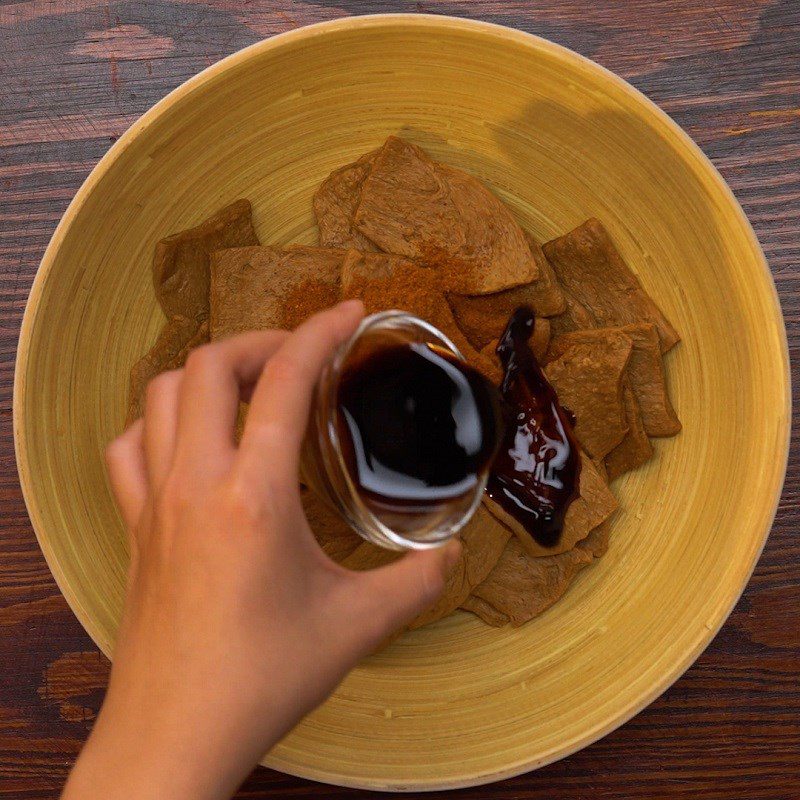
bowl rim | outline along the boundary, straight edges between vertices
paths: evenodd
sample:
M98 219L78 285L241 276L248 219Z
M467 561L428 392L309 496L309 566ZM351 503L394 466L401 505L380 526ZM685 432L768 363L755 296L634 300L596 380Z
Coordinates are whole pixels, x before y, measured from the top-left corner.
M760 263L766 292L770 292L781 345L776 357L782 360L784 435L775 442L781 449L775 454L780 467L773 486L771 511L766 515L761 540L746 571L746 579L701 627L693 645L650 689L629 701L616 715L539 758L517 760L500 769L477 771L455 779L386 781L299 767L283 758L267 755L261 764L297 777L353 788L401 792L434 791L479 786L520 775L566 757L591 744L620 727L660 696L691 666L713 640L743 594L763 550L779 506L787 469L791 432L792 389L787 335L779 296L765 256L750 222L723 176L691 137L660 107L623 78L589 58L540 36L494 23L445 15L409 13L346 16L303 26L251 44L218 61L181 83L135 120L95 165L69 204L48 243L30 289L23 316L16 353L12 407L15 454L22 494L34 532L52 575L75 616L100 650L111 660L111 644L104 639L60 570L58 559L49 544L35 505L35 481L27 457L27 433L22 413L25 402L27 362L43 290L60 246L75 218L97 184L125 149L172 105L183 100L225 72L258 55L346 29L388 29L399 26L428 30L444 29L475 34L542 52L613 84L665 125L701 166L736 213Z

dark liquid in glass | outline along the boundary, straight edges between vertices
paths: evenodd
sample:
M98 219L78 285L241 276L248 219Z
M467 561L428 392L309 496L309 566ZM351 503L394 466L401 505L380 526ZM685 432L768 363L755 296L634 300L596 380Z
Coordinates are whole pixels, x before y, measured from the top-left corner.
M461 502L484 476L502 435L502 416L498 391L482 374L439 347L422 343L383 345L346 366L338 384L337 421L339 439L347 470L365 504L382 519L396 515L424 514L435 508Z

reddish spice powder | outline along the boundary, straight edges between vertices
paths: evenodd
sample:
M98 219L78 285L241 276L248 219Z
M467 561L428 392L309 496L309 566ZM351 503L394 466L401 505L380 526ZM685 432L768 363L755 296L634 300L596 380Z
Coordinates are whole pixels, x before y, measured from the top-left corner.
M364 303L368 313L394 308L406 311L432 324L447 336L470 363L494 381L499 381L500 375L499 362L490 356L484 355L475 350L458 327L442 290L438 270L409 263L398 266L390 277L371 280L356 280L349 288L347 296L360 298Z
M439 329L455 344L469 363L486 374L492 381L499 382L501 372L498 361L492 352L479 352L471 345L458 326L444 294L444 287L463 266L442 254L431 254L424 262L397 265L390 277L357 279L348 289L347 296L363 300L368 314L394 308L406 311L427 321ZM285 304L282 325L288 329L294 329L313 314L330 307L343 298L339 285L313 279L307 279L298 284L291 292ZM486 339L494 339L502 331L494 324L496 320L488 318L482 323L487 326Z
M283 327L292 330L302 323L309 317L334 305L340 300L341 291L338 285L313 279L307 279L295 286L288 298L284 307L283 320Z

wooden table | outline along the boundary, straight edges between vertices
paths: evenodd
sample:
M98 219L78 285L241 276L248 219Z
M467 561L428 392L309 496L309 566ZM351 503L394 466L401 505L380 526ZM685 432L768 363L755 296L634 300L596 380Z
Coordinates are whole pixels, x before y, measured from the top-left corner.
M782 301L793 358L800 348L800 2L796 0L711 0L705 4L678 0L493 0L408 3L343 0L280 0L276 2L186 0L128 3L99 0L3 0L0 13L0 798L55 798L101 704L109 666L72 615L52 579L32 533L17 480L12 441L11 397L17 334L29 288L48 239L75 191L107 148L144 110L182 81L222 57L261 38L324 19L369 11L420 11L477 17L542 35L593 58L631 81L671 114L704 149L736 192L766 252ZM800 795L800 459L794 450L776 524L754 576L732 616L707 651L674 687L626 726L578 754L538 772L461 794L464 798L616 798L757 798L787 800ZM240 797L344 798L360 793L308 783L259 768L244 785Z

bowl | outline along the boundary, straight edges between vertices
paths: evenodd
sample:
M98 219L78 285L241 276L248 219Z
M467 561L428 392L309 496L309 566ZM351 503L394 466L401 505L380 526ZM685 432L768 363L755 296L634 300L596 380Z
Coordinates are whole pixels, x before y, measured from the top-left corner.
M150 284L154 243L241 196L252 200L258 234L267 243L315 242L311 195L326 174L397 133L485 181L540 240L548 240L593 215L604 221L625 258L684 338L667 359L671 392L685 428L679 437L656 443L657 457L619 485L622 506L606 557L582 573L563 600L523 628L493 629L460 612L431 627L408 634L355 669L327 702L303 721L263 762L273 768L322 781L374 789L419 790L480 784L520 773L568 755L623 723L668 687L699 655L728 615L752 572L776 510L787 458L790 400L786 337L773 283L753 231L724 181L684 132L642 94L594 63L542 39L488 24L440 17L403 15L349 18L286 33L238 52L191 79L151 109L114 145L82 186L53 236L31 291L21 334L14 399L15 435L21 481L33 525L53 574L78 618L103 652L110 656L122 606L128 551L104 472L102 449L122 428L129 367L154 339L162 320Z

